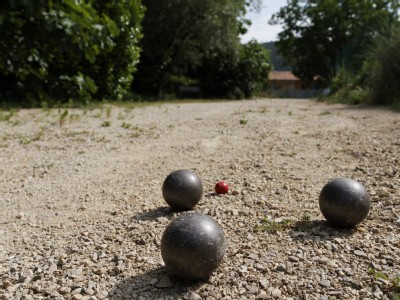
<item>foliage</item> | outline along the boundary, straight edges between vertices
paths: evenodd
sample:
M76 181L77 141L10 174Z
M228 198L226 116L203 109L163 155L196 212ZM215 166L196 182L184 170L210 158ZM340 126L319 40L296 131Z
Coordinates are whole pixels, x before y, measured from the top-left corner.
M368 92L363 86L360 78L361 77L344 66L339 69L336 75L332 80L331 85L331 93L333 94L328 97L329 101L339 103L358 104L365 103L368 98Z
M273 24L283 24L283 30L279 35L279 40L276 44L285 59L292 68L295 75L304 80L312 80L316 75L328 81L335 75L338 66L345 62L350 65L354 63L356 68L362 63L357 59L362 55L366 40L373 35L378 24L384 20L398 20L399 0L346 0L342 1L328 0L324 1L314 0L303 1L299 0L288 0L286 5L278 13L274 14L270 21Z
M379 271L372 268L368 270L368 273L373 276L376 280L382 279L390 282L390 285L388 291L391 298L392 299L400 299L400 277L391 278L386 274L380 271Z
M140 33L139 23L142 13L140 2L136 0L125 0L116 5L114 1L108 0L96 5L89 1L75 1L71 0L57 1L15 1L9 0L2 4L2 13L0 17L0 82L0 97L3 101L12 99L22 105L33 105L40 101L48 101L89 100L93 98L114 97L121 97L132 79L131 74L137 61L139 52L137 44ZM127 22L124 27L121 22Z
M238 57L234 56L228 56L223 53L206 58L200 72L200 81L203 92L206 96L213 97L238 98L247 98L261 91L265 84L268 77L268 74L271 69L269 51L255 41L251 41L248 43L240 46Z
M397 80L400 76L400 53L398 50L400 46L400 24L389 26L384 30L371 39L361 67L355 71L345 65L340 68L331 84L332 94L329 98L335 102L341 102L353 104L366 103L370 103L384 105L390 105L400 110L400 87Z
M265 42L267 43L262 43L263 48L264 47L270 51L271 61L272 66L274 70L281 71L288 71L292 69L287 65L282 56L276 47L275 42Z
M294 223L294 221L290 220L283 220L280 222L276 222L271 220L266 217L262 219L262 223L258 225L255 226L254 229L255 232L260 231L277 234L278 231L282 231L291 228Z
M240 53L240 45L239 34L245 32L244 28L247 23L244 17L247 8L251 3L256 4L260 1L228 0L173 0L167 1L143 0L146 12L143 22L143 30L144 36L141 42L143 51L138 68L138 73L133 85L134 91L140 93L158 97L176 93L180 85L196 85L204 83L204 77L198 74L207 69L204 65L210 65L217 60L220 67L238 64ZM209 74L208 79L213 81L212 74ZM221 75L225 77L229 73Z
M364 85L370 89L370 99L376 104L391 105L400 110L400 86L399 82L400 74L400 26L392 26L387 32L376 37L373 42L363 65L362 73L366 79L364 79Z

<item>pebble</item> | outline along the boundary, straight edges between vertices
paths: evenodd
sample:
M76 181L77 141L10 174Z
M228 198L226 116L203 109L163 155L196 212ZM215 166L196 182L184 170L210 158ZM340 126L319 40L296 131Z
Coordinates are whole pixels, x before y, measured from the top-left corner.
M318 283L322 286L325 287L330 287L331 285L330 281L328 280L322 280Z
M276 299L282 298L281 297L282 293L281 292L279 289L276 288L271 291L271 296Z
M165 276L162 276L158 282L157 281L156 287L161 288L168 288L172 286L173 285L168 276L164 275Z
M367 257L366 256L365 252L364 252L360 250L355 250L354 253L355 255L363 257Z

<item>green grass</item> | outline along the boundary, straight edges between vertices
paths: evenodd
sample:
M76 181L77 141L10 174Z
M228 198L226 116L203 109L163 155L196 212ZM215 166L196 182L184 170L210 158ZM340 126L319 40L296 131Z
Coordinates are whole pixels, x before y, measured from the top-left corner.
M125 129L129 129L132 128L132 125L128 123L124 122L121 124L121 127Z
M281 222L276 222L271 220L266 217L262 219L261 224L255 226L254 229L255 232L260 232L258 231L272 233L276 234L278 231L282 231L291 228L294 223L294 221L290 220L284 220Z
M292 229L305 231L309 230L314 226L311 221L311 217L306 211L301 217L299 221L289 220L283 220L280 222L276 222L265 217L261 220L260 224L256 225L253 230L256 232L266 232L275 234L280 231L283 231L288 229Z
M246 125L248 122L248 120L246 119L242 119L238 122L242 125Z
M400 277L391 278L386 274L380 271L379 271L372 268L367 271L371 275L376 279L383 279L390 282L390 284L388 292L390 294L391 298L392 299L396 300L400 300Z
M111 126L111 122L107 120L108 121L103 121L101 125L103 127L110 127Z
M320 113L319 112L318 116L322 116L329 115L332 113L328 111L325 111Z
M64 110L62 113L60 109L59 111L59 125L62 126L64 124L67 117L69 113L68 110Z
M11 118L17 114L16 110L9 110L11 111L3 112L0 111L0 122L9 122Z

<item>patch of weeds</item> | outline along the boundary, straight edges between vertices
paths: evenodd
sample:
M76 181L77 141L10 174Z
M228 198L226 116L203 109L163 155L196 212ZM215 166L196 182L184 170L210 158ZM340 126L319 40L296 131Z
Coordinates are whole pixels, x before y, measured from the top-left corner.
M300 134L299 130L295 130L297 131L292 132L297 135L298 134Z
M0 148L4 148L8 147L8 142L7 144L8 138L8 136L3 136L1 139Z
M62 113L59 109L59 125L61 126L65 123L65 119L67 118L69 112L67 111L69 110L64 110Z
M328 111L325 111L320 113L319 112L318 116L330 115L332 113Z
M123 122L121 126L121 127L125 129L129 129L133 126L131 124L124 122Z
M248 120L246 119L242 119L238 122L242 125L246 125L248 122Z
M379 271L372 268L368 270L368 273L374 277L376 279L383 279L389 282L390 284L388 288L388 294L390 294L390 298L396 300L400 300L400 277L391 278L386 274L380 271Z
M26 137L25 137L19 142L23 145L29 145L32 141L32 140Z
M78 121L79 120L81 116L78 114L71 114L69 118L69 119L71 122L76 121Z
M94 118L101 118L102 116L103 109L102 111L102 109L94 115Z
M137 138L142 134L144 130L141 128L137 126L133 126L135 127L132 127L132 132L129 136L129 138Z
M294 157L298 154L296 152L292 151L291 152L283 153L281 153L282 156L289 157Z
M294 230L299 231L306 232L310 230L314 227L314 225L311 221L311 217L306 211L301 217L299 221L295 223Z
M40 129L32 139L32 141L35 141L42 140L44 136L45 132L45 128L43 127L40 128Z
M269 111L267 107L261 107L259 111L261 113L265 113Z
M276 222L271 220L266 217L262 219L261 224L255 226L254 229L255 232L261 231L271 233L277 233L278 231L282 231L290 228L294 223L294 221L290 220L284 220L281 222Z
M66 138L67 137L75 137L81 135L85 135L89 134L89 131L70 131L64 134Z
M110 118L111 114L111 107L107 107L106 110L106 118Z
M291 112L290 110L288 113L288 116L292 116L293 114L292 110Z
M16 111L14 110L10 110L9 112L5 112L5 113L0 112L0 121L3 122L9 122L12 117L16 115Z
M129 137L130 138L137 138L141 135L140 134L139 132L134 132L130 134Z
M98 141L96 142L101 142L108 143L112 141L108 139L104 136L102 136L96 140Z
M110 127L111 126L111 122L107 120L108 121L103 121L101 125L103 127Z

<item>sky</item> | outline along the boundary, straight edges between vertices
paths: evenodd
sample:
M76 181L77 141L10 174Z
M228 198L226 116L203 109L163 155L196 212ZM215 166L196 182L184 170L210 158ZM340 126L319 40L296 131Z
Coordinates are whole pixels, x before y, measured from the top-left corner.
M261 43L262 42L274 41L277 40L277 35L281 30L281 26L273 26L268 24L270 17L282 7L286 4L286 0L264 0L260 12L248 13L246 17L251 20L252 24L248 29L248 31L245 35L241 36L241 42L246 43L252 39L254 39Z

